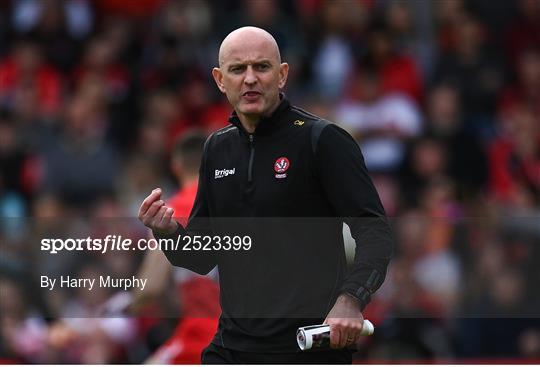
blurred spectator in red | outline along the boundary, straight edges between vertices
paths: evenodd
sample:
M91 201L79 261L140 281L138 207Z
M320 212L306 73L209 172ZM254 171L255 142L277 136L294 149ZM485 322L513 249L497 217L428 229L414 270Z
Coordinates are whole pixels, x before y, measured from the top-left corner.
M199 77L191 77L180 90L179 99L182 105L185 116L182 121L177 120L171 128L168 138L169 143L171 144L184 134L186 128L193 129L202 129L209 133L213 132L229 124L228 120L232 111L226 99L221 96L213 98L213 92L209 87L205 80Z
M186 107L181 98L173 90L165 89L160 89L152 92L147 95L145 108L144 112L143 121L151 125L157 125L158 130L164 129L166 131L165 140L160 144L155 146L158 150L160 147L163 154L168 154L176 138L183 134L191 125L191 122L186 114Z
M458 27L461 18L465 12L464 0L451 0L449 1L439 1L435 2L435 15L437 27L437 40L439 48L439 53L445 54L456 48L456 40L453 34L456 27Z
M450 30L453 47L440 57L435 71L434 80L435 84L450 83L456 87L461 97L462 112L467 125L466 128L480 135L493 134L492 117L495 104L495 98L505 79L499 59L487 49L486 36L481 23L472 14L461 12Z
M501 122L501 136L492 142L489 150L490 172L490 185L491 191L495 198L508 205L520 208L531 208L540 204L540 126L536 115L531 109L523 105L516 105L504 115Z
M96 7L100 12L108 14L113 14L138 18L146 18L152 16L166 0L139 0L135 1L129 0L98 0L96 3Z
M209 126L212 121L205 121L204 117L208 114L208 110L212 104L212 96L213 94L205 80L201 78L191 77L180 90L180 99L184 107L186 119L189 123L189 127L194 128L202 128L206 126ZM221 126L219 128L226 126L228 123L228 118L231 112L229 107L229 112L221 122ZM175 139L182 134L174 134L171 138Z
M360 61L360 73L375 73L380 81L381 90L383 94L396 93L400 93L408 96L418 102L422 99L422 82L418 71L418 67L413 59L402 51L398 50L397 45L388 26L384 21L376 19L369 31L367 40L367 48L366 53Z
M394 42L396 51L400 55L405 55L412 58L417 69L416 71L422 80L428 79L432 72L435 53L434 45L435 37L434 33L432 12L437 3L427 2L423 3L419 2L407 2L396 0L391 0L385 9L384 21Z
M187 56L186 54L182 55L177 48L178 42L174 37L164 35L146 52L149 64L144 70L141 76L143 85L147 90L153 90L163 88L174 90L180 87L184 81L184 79L189 73L188 61L184 60Z
M405 142L420 133L422 129L422 120L420 112L414 100L407 95L396 93L384 93L384 89L377 75L361 72L351 80L351 91L338 106L334 113L337 122L348 130L359 143L369 169L375 171L389 172L396 169L402 162L405 151Z
M44 116L56 116L60 111L62 100L62 82L61 77L54 68L50 67L43 59L43 51L39 44L33 39L28 38L24 39L20 39L14 46L9 56L0 62L0 105L9 109L13 107L16 92L20 87L28 86L37 90L38 105L40 113Z
M81 64L74 69L74 79L76 87L82 83L87 78L101 79L104 84L106 93L107 100L111 103L117 103L125 98L128 87L128 74L124 65L118 63L118 51L111 39L103 36L98 36L88 42Z
M484 187L487 182L487 160L483 142L465 128L462 113L461 100L458 90L447 83L435 86L429 91L426 108L426 133L444 143L447 157L447 174L453 179L457 186L457 193L460 199L469 199L477 195Z
M159 89L147 94L146 103L138 146L154 157L164 156L169 154L174 142L184 134L189 128L199 128L211 132L227 125L231 110L229 105L223 102L212 102L212 94L207 83L194 76L183 82L183 88L178 88L178 93L170 89ZM164 140L151 139L160 134Z
M208 75L208 71L214 66L214 60L208 52L212 22L212 14L209 4L205 1L173 1L165 3L158 15L156 27L149 36L150 41L144 51L145 61L144 70L142 78L143 84L148 88L154 89L158 87L181 91L184 82L198 75Z
M122 360L124 351L133 341L136 331L135 319L115 317L103 318L102 311L105 303L110 295L110 289L96 285L91 292L85 287L75 288L62 307L60 317L51 327L48 339L52 349L64 363L89 364L111 363L118 360ZM90 261L86 258L84 265L72 276L76 279L95 279L99 280L100 276L107 277L110 273L108 268L103 265Z
M405 207L418 207L423 205L426 211L426 215L435 217L446 216L453 214L449 207L439 212L437 206L430 205L430 197L432 200L433 189L438 185L432 186L436 183L446 182L448 179L448 165L450 159L447 146L444 140L428 135L424 135L410 142L400 173L401 199ZM455 189L452 184L451 197L455 196Z
M6 277L0 277L0 331L2 343L3 354L13 358L19 363L49 363L48 355L47 336L47 325L44 319L34 310L30 308L31 303L27 300L22 291L23 287L21 282L17 282Z
M526 49L540 45L540 3L536 0L518 0L517 3L519 16L513 19L512 24L506 29L505 40L505 55L511 66L514 67L521 55Z
M504 111L512 108L517 104L524 104L534 112L536 116L540 115L540 42L536 48L532 48L524 49L517 57L516 68L515 72L516 76L516 80L514 84L507 87L501 94L499 101L499 113L504 113Z
M434 303L441 312L449 312L455 304L458 291L458 286L460 275L460 267L458 261L452 252L451 247L455 232L455 220L464 216L463 209L456 197L455 183L448 177L448 165L449 157L446 146L443 141L425 135L411 144L408 160L408 171L403 171L401 188L402 198L406 203L404 207L418 207L422 217L418 217L418 221L425 224L421 238L423 245L422 254L416 259L414 269L418 281L424 290L432 295Z

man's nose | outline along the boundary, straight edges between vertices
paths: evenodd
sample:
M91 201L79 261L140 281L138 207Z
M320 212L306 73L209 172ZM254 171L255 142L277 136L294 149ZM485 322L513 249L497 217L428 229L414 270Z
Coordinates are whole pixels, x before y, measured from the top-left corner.
M256 83L257 82L257 78L256 74L251 66L248 66L246 72L245 79L244 77L244 82L251 85Z

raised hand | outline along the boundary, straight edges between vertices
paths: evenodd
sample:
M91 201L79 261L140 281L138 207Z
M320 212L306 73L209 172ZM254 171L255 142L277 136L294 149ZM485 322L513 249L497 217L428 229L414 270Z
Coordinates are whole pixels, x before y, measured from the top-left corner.
M146 226L156 233L166 235L175 233L178 227L178 223L173 218L174 210L170 207L167 206L163 200L161 200L161 196L162 192L160 188L155 188L148 197L145 198L140 207L138 215L139 220Z

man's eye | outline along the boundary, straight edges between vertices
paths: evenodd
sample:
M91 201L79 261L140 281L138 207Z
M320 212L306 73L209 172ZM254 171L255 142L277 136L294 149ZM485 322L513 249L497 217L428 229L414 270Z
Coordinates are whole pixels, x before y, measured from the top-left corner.
M228 70L230 70L230 72L235 73L240 73L242 72L244 68L240 66L234 66L236 67L232 67Z
M256 67L257 69L262 71L267 70L270 68L270 65L266 64L260 64L256 65Z

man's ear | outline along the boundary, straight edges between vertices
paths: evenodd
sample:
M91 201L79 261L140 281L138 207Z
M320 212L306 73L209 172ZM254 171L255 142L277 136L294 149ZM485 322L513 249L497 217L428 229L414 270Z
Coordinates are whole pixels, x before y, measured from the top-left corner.
M286 83L288 75L289 67L290 66L286 63L282 63L280 64L279 77L279 85L278 83L279 89L283 89Z
M212 70L212 75L214 79L217 86L222 93L225 93L226 91L224 84L222 83L223 75L220 69L221 68L214 67Z

